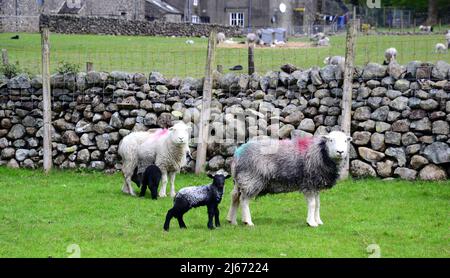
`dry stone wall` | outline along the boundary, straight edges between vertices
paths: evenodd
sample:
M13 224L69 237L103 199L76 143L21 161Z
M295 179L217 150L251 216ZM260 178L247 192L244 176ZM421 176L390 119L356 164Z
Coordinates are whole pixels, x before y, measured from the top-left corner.
M399 177L405 179L447 179L450 171L450 98L449 63L439 61L435 65L412 62L405 66L369 64L363 68L355 68L353 89L352 120L351 172L355 176ZM133 131L170 126L174 120L183 120L192 126L192 152L195 160L195 139L198 135L203 80L192 78L166 78L156 71L149 74L117 72L99 72L56 74L52 76L53 158L54 166L62 168L89 168L108 171L118 171L121 166L117 151L118 145L122 138ZM339 128L341 111L342 87L342 72L335 66L316 67L305 70L300 70L291 65L284 65L279 72L269 72L263 75L229 74L215 73L213 98L211 109L211 141L208 147L208 165L209 169L229 168L236 147L251 138L257 136L270 136L282 138L323 134ZM0 75L0 164L16 167L36 168L42 166L42 79L38 76L31 78L23 74L10 79ZM195 162L190 161L186 170L192 170Z
M183 36L187 37L192 36L194 37L209 36L211 30L214 28L219 32L223 32L228 36L238 36L242 34L238 27L213 24L176 23L171 22L157 21L133 20L122 19L114 17L84 16L68 15L51 15L43 14L40 18L40 27L48 27L51 32L69 34L95 34L118 35L137 35L160 36Z

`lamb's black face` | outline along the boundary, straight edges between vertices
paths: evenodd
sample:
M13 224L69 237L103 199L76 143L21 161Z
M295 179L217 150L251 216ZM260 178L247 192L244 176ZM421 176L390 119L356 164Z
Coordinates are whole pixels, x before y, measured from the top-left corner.
M227 175L217 174L216 175L208 174L209 177L213 179L213 185L217 187L218 189L223 191L223 189L225 185L225 180L230 177L227 173Z
M219 189L223 189L224 185L225 185L225 181L226 177L222 175L218 175L214 176L213 182Z

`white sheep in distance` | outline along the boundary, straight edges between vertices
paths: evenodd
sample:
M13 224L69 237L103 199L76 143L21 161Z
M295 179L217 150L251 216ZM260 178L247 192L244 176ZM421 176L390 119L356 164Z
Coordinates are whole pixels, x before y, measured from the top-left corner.
M320 32L318 33L317 33L310 37L310 40L313 41L317 42L318 41L321 39L325 38L325 34L321 32Z
M323 62L326 65L334 65L339 66L339 68L343 71L344 71L345 65L345 57L339 56L333 56L329 57L326 57Z
M420 25L419 28L420 31L427 32L433 32L433 26L428 26Z
M248 43L250 44L254 43L257 44L259 40L259 37L254 33L248 33L246 37Z
M234 181L234 188L231 194L231 204L227 219L232 224L236 225L236 213L240 203L242 210L242 221L249 226L253 226L250 213L249 204L250 199L259 195L298 191L302 191L306 198L308 207L307 224L313 227L323 224L320 218L320 205L319 192L334 186L338 177L341 163L348 153L349 143L352 138L339 131L334 131L325 136L296 138L289 140L281 140L267 139L250 141L240 146L235 152L231 168Z
M124 138L119 145L118 152L122 159L122 172L124 176L124 184L122 190L123 192L134 196L135 194L131 185L131 179L137 166L138 168L137 174L142 173L149 165L154 164L160 168L162 175L162 181L159 196L166 197L166 187L169 175L171 186L171 196L175 196L175 187L174 189L175 176L186 163L186 156L189 152L188 142L189 138L189 132L190 128L181 121L168 129L158 129L151 132L135 132L131 133Z
M319 46L329 46L330 44L330 39L327 37L325 37L321 39L317 42L318 47Z
M437 43L435 46L435 53L442 54L446 53L447 51L447 46L445 46L445 45L441 43Z
M226 37L224 33L222 32L218 32L216 36L217 44L223 43L225 41Z
M391 61L395 61L397 57L397 52L396 48L391 47L391 48L386 49L384 54L385 58L385 61L383 63L384 65L388 65Z

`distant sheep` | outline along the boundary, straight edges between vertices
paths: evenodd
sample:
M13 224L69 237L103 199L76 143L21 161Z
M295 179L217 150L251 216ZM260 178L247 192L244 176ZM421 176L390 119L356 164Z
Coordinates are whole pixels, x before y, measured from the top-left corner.
M225 34L223 32L219 32L219 34L218 32L216 36L217 42L217 44L220 44L224 42L226 38Z
M420 31L425 32L433 32L433 26L430 26L420 25L419 28Z
M351 137L346 136L343 132L333 131L329 135L317 137L296 138L282 141L270 139L250 141L240 146L235 152L232 164L232 173L234 180L234 188L231 195L231 204L227 219L231 224L236 224L236 213L240 203L242 210L242 221L246 224L252 226L249 204L250 199L259 195L298 191L302 191L306 198L308 206L308 213L306 222L313 227L323 224L320 218L320 205L319 192L334 186L338 177L341 163L348 153L349 144Z
M441 43L437 43L435 46L435 53L442 54L446 53L448 49L447 50L447 46Z
M258 43L259 39L259 37L254 33L251 33L247 34L246 38L248 43L250 44L253 43Z
M324 33L320 32L318 33L317 33L310 37L310 40L313 41L317 42L318 41L321 39L325 38L326 37Z
M210 229L214 229L213 222L214 217L216 227L220 227L219 214L219 210L218 206L221 201L223 195L225 180L229 177L228 173L219 170L215 175L209 174L207 175L214 180L210 185L186 187L182 189L176 194L173 207L167 213L163 229L168 232L171 219L174 217L178 220L180 228L187 228L183 220L183 215L192 208L203 206L207 206L208 216L208 222L207 227Z
M318 47L319 46L329 46L330 44L330 39L327 37L325 37L321 39L317 42Z
M334 65L339 66L339 68L343 71L344 71L345 65L345 57L339 56L333 56L329 57L326 57L323 62L327 65Z
M190 44L190 45L195 43L193 42L195 41L188 39L190 40L186 40L185 42L186 44Z
M389 48L387 49L386 49L384 54L385 58L384 62L383 63L384 65L388 65L391 61L396 61L397 55L397 50L394 48Z
M310 39L312 42L313 40L313 45L318 46L328 46L330 45L330 41L329 37L325 36L325 34L321 32L314 34Z

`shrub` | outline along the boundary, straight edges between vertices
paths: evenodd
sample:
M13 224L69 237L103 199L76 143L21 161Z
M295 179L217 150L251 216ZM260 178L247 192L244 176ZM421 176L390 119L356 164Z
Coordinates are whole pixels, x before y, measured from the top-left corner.
M78 72L80 67L78 64L62 61L61 62L60 61L56 70L59 74L73 73L77 73Z
M16 76L23 71L20 68L18 63L14 64L10 64L2 65L0 68L0 72L6 76L8 78L12 78Z

